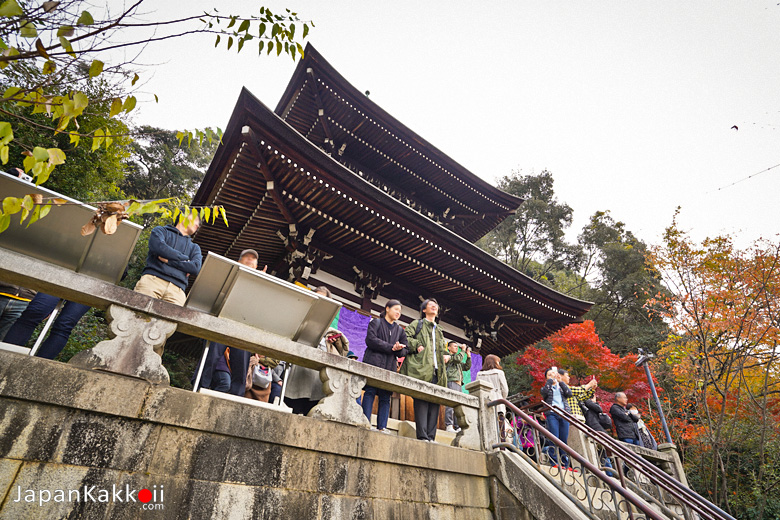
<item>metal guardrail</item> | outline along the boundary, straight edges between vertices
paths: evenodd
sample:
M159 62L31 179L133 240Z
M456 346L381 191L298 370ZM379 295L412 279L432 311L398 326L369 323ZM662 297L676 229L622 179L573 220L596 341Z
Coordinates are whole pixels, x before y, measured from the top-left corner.
M664 519L694 520L700 518L719 520L733 520L733 518L694 492L605 433L596 431L564 411L554 408L556 414L595 443L600 462L598 466L554 436L534 418L504 399L488 402L490 408L502 403L516 418L513 434L514 444L500 438L492 447L507 449L518 454L535 468L591 518L611 516L619 520L626 518L633 520ZM524 446L518 440L525 438L530 428L534 446ZM544 403L546 411L553 411L552 407Z

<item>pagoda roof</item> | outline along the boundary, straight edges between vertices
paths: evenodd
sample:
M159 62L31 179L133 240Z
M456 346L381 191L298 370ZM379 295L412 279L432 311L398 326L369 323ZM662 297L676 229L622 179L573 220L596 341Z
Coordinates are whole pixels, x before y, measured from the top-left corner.
M300 61L276 109L277 114L305 137L347 166L380 187L388 187L388 192L470 241L476 241L517 210L523 199L502 191L469 171L393 117L347 81L312 45L308 44L305 50L305 58Z
M438 298L442 308L450 310L441 319L462 328L465 316L484 323L500 318L497 339L483 338L482 353L503 355L515 352L580 319L592 305L567 296L537 282L496 259L467 240L416 211L346 167L308 140L243 88L217 152L193 201L194 205L219 204L225 206L230 227L219 224L202 226L195 239L204 250L235 258L243 249L252 248L260 253L259 264L272 267L288 253L282 235L293 222L302 235L314 230L308 238L312 246L334 257L322 264L325 270L348 281L356 268L375 274L391 284L382 293L399 299L406 305L413 305L419 296Z

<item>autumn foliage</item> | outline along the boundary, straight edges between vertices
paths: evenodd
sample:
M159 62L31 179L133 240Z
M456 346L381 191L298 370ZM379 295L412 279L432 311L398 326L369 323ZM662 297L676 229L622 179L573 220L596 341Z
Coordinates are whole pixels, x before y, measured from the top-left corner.
M533 380L532 387L534 399L540 399L539 391L544 384L546 371L552 366L566 369L570 372L572 385L576 386L587 383L594 375L599 384L596 394L599 402L606 411L613 401L615 392L624 391L631 402L640 402L650 396L650 389L643 369L634 366L638 356L633 354L622 357L611 352L603 343L596 332L594 322L589 320L582 323L570 325L549 337L550 349L534 346L529 348L517 358L517 363L528 366Z

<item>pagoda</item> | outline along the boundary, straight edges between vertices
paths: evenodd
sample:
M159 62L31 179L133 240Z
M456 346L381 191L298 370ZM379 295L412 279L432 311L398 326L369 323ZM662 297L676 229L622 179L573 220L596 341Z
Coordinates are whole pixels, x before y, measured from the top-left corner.
M447 338L475 346L483 356L492 353L502 356L517 351L580 319L592 304L566 296L535 281L483 251L473 243L515 212L523 201L485 182L387 113L343 77L309 44L275 110L270 109L243 88L219 147L192 204L223 206L226 210L230 226L203 226L195 238L202 249L235 259L242 250L250 248L258 250L260 265L268 265L268 272L308 287L327 286L346 309L376 315L390 298L399 299L404 307L403 323L416 319L421 299L435 297L441 306L441 324Z

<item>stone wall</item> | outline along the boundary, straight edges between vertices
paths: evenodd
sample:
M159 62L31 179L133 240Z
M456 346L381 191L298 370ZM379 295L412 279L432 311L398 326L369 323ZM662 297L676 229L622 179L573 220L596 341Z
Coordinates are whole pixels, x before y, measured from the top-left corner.
M149 383L140 379L84 369L0 350L0 518L261 518L306 520L311 518L444 519L493 519L488 458L485 453L386 435L347 425L298 416ZM139 494L143 488L156 493L152 500L142 505ZM82 502L67 501L67 492L80 491ZM503 507L521 507L511 497L503 498ZM127 490L134 499L127 502Z

